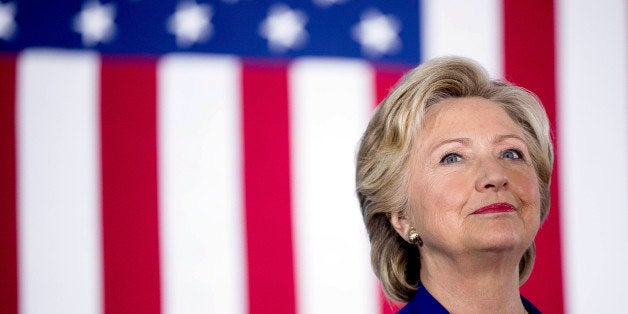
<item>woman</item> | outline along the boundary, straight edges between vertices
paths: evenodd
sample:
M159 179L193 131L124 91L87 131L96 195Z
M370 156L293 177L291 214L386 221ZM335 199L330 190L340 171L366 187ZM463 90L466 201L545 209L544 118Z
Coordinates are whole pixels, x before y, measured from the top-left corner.
M505 82L491 81L483 68L469 59L449 57L431 60L408 73L378 107L365 132L359 150L357 168L357 192L371 244L371 260L373 268L389 298L408 303L399 313L511 313L540 312L533 305L519 294L519 286L529 277L535 257L534 238L549 209L549 187L553 161L553 153L547 116L540 102L531 92Z

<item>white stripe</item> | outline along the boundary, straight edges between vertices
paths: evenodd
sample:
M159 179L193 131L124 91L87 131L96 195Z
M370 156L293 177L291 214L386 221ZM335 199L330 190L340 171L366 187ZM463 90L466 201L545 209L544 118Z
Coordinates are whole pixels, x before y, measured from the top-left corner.
M161 236L163 309L165 313L245 313L247 303L244 252L245 246L242 227L241 163L240 150L241 133L240 120L240 66L234 59L179 55L167 57L159 63L159 133Z
M628 6L625 0L611 0L602 2L563 0L558 2L558 48L559 100L560 154L562 202L561 207L566 278L567 313L615 313L625 308L625 284L628 280L628 252L625 247L628 236L628 169L625 156L628 151L628 129L626 121L628 117Z
M18 191L19 295L19 305L21 313L100 313L102 308L100 196L99 189L100 184L98 120L98 78L99 60L95 54L52 51L31 51L23 53L18 62L17 101Z
M365 63L349 61L325 61L314 59L302 59L294 64L289 70L290 85L293 199L294 231L296 258L298 302L299 313L378 313L376 282L369 266L368 241L354 190L355 155L358 141L366 125L370 110L374 102L374 74Z
M422 33L423 55L424 61L442 55L457 55L469 57L481 63L489 72L492 77L503 77L502 61L503 57L502 49L503 45L502 6L501 0L482 0L476 1L454 0L426 0L421 2Z

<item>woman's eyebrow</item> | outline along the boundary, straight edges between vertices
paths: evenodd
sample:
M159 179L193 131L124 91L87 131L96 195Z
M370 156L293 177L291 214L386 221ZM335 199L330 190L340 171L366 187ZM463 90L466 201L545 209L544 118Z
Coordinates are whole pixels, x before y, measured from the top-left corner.
M452 138L450 139L445 139L438 142L430 149L430 152L434 152L436 150L440 147L451 143L458 143L467 146L470 144L470 138Z
M470 143L472 139L464 137L460 137L458 138L451 138L445 139L438 141L435 145L431 147L430 152L431 153L435 151L442 146L453 143L458 143L467 147ZM504 135L499 135L495 137L495 139L491 142L496 143L500 143L506 140L511 139L519 140L525 144L525 140L520 136L516 134L502 134Z
M520 136L516 134L504 134L506 135L501 135L497 136L493 142L495 143L499 143L504 141L508 139L515 139L520 141L524 143L526 143L524 139Z

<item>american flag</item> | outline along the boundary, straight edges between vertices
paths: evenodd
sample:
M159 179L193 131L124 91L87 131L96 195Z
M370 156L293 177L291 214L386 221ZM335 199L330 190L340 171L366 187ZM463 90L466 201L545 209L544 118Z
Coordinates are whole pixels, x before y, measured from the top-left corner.
M537 260L531 277L521 291L546 313L605 313L622 311L628 272L628 169L625 156L628 149L628 6L625 1L545 0L453 0L385 1L329 0L295 1L108 0L67 1L0 0L0 313L392 313L398 306L385 300L369 266L368 242L353 188L356 146L372 111L404 72L431 57L454 54L471 57L485 66L494 78L505 78L540 95L552 122L557 154L550 214L537 237Z

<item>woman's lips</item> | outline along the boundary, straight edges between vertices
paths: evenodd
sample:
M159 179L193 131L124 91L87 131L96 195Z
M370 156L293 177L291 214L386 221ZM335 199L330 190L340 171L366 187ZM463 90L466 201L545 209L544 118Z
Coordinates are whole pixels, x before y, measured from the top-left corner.
M472 213L473 214L481 214L498 213L502 213L507 212L516 211L516 209L514 205L507 203L503 202L501 203L496 203L480 208Z

